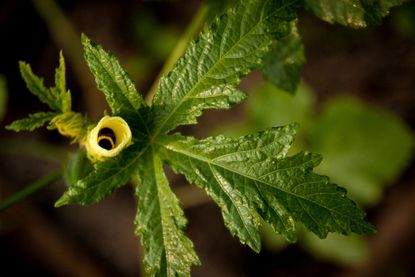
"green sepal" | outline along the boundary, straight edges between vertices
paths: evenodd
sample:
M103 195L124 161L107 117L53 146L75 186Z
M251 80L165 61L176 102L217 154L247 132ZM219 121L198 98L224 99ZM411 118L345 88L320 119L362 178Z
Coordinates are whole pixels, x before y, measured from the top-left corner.
M91 123L89 121L87 117L79 113L73 112L66 112L57 115L51 120L48 129L51 130L57 129L61 135L72 138L74 142L79 141L81 144L85 142L87 134L90 128Z

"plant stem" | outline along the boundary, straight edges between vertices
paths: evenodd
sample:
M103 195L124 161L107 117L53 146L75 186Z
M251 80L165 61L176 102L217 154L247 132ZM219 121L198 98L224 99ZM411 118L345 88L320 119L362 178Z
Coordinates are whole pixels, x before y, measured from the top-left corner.
M8 198L4 201L0 203L0 212L4 211L5 210L16 203L23 200L24 199L28 196L34 193L44 187L55 182L60 179L62 175L62 171L60 170L52 173L42 178L28 186L19 191Z
M9 138L0 138L0 154L17 155L50 161L51 162L60 163L67 158L68 151L62 147L56 146L52 144L40 142L32 140L17 140Z
M190 40L192 39L202 26L204 24L206 17L208 13L208 6L202 3L201 5L187 28L178 41L175 47L166 61L156 79L152 85L145 99L147 104L151 105L150 104L157 90L159 80L163 74L167 73L172 69L176 62L184 53Z

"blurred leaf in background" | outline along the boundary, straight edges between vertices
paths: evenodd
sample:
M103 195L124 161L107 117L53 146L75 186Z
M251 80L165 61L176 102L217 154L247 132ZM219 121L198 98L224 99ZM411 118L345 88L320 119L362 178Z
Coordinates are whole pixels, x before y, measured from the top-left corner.
M7 85L5 77L2 75L0 75L0 121L2 120L6 112L7 106Z
M279 126L293 122L300 122L300 132L296 139L293 153L300 149L306 149L323 155L323 163L315 170L321 174L330 176L335 183L341 183L348 190L350 197L363 206L372 206L379 202L385 185L390 184L397 180L410 161L414 150L414 136L404 122L391 113L383 109L369 105L351 97L336 96L322 106L320 115L316 113L315 97L311 89L302 84L294 95L290 95L266 81L246 102L246 117L244 122L238 125L223 127L226 132L232 135L239 135L265 129L274 126ZM368 248L366 240L360 236L344 236L336 234L329 234L327 239L321 240L314 235L303 231L300 236L300 244L314 256L344 265L358 264L364 262L368 255ZM284 248L288 245L281 236L277 236L264 227L262 234L265 246L269 249L277 251Z
M137 11L135 16L131 18L130 26L136 49L130 52L128 58L124 59L126 63L125 65L127 70L138 84L146 81L157 71L157 67L161 65L173 49L179 39L181 32L178 26L173 23L167 25L162 23L152 12L151 10L146 9ZM147 34L153 34L150 36Z
M233 123L227 126L220 126L215 130L214 134L224 134L232 136L241 136L250 133L261 131L272 126L280 126L287 125L294 122L300 123L300 127L296 136L295 141L291 149L291 153L295 153L303 143L305 132L310 124L313 117L313 109L315 102L314 95L306 85L300 85L296 93L292 95L276 87L269 82L264 82L262 86L258 87L254 93L247 99L245 107L246 109L246 115L245 119L242 123L238 124Z
M369 249L366 241L364 237L355 235L345 236L337 234L330 234L323 240L320 239L312 234L304 232L301 242L301 246L309 252L315 257L323 260L327 260L345 266L350 266L364 263L369 258Z
M406 167L412 155L413 145L413 136L407 126L393 114L376 107L369 106L349 97L337 97L325 104L321 114L314 123L308 135L308 142L312 151L316 151L324 155L324 160L317 170L322 174L331 176L334 182L345 184L352 198L365 206L377 204L382 195L383 185L392 183Z

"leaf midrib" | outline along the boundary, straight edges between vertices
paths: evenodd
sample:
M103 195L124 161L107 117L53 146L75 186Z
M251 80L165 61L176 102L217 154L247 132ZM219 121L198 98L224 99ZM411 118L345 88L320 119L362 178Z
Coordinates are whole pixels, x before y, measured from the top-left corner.
M118 171L113 175L109 178L99 183L93 182L94 185L90 186L87 185L88 182L80 180L79 183L83 184L83 186L86 192L87 191L93 189L98 193L98 192L95 188L99 187L100 185L108 181L108 180L112 181L110 180L118 179L116 177L125 172L133 164L137 162L137 158L138 160L146 151L149 146L150 145L146 145L137 155L137 156L132 159L129 163L121 167L121 170ZM88 175L87 178L89 177ZM81 184L80 187L82 186Z
M248 228L247 224L244 219L244 218L241 213L239 206L235 204L233 197L231 197L228 191L222 186L222 182L218 180L217 174L218 172L213 169L211 165L212 164L209 164L209 168L214 178L219 185L228 197L236 209L238 213L239 218L240 218L245 229L249 235L251 239L251 240L255 242L255 235L253 235L250 229L252 228ZM252 243L248 243L249 245L254 248L255 245L250 245ZM255 248L255 251L259 252L260 249ZM259 227L257 226L253 225L255 226L253 227ZM253 222L254 224L256 223L254 222Z
M150 134L146 123L142 117L140 112L134 108L134 107L130 101L130 99L125 95L123 90L118 83L118 82L115 81L110 72L105 65L101 62L99 57L93 52L95 51L89 51L99 62L102 66L107 74L114 82L120 91L122 96L124 97L127 102L131 107L131 109L127 109L136 115L137 115L140 120L146 131L146 134ZM104 57L109 54L104 49L100 49L105 52L104 53ZM93 48L93 50L95 50L94 46L91 44L89 44L89 47ZM145 105L144 101L140 101L142 102L140 106L145 106ZM109 56L108 61L112 64L111 58ZM138 93L138 92L135 88L135 93L139 94ZM134 89L135 87L133 83ZM124 75L123 78L124 80Z
M350 221L354 222L359 225L364 226L364 225L356 220L356 219L349 216L341 213L328 207L322 206L321 204L289 191L283 190L282 188L276 187L257 179L256 177L252 176L242 173L224 165L216 163L211 160L206 158L202 156L199 156L181 149L176 149L170 145L170 148L166 145L159 143L159 145L163 146L165 149L179 153L206 163L211 164L224 169L252 180L252 181L260 183L277 190L290 195L304 200L311 203L340 216L348 218Z
M159 126L154 133L152 137L153 139L157 137L163 129L165 125L171 117L181 106L188 98L192 96L193 92L202 84L213 69L224 60L227 55L247 36L268 18L279 12L281 10L287 7L292 4L286 4L275 10L275 12L264 18L261 15L260 19L248 32L238 39L238 41L219 59L215 63L204 75L201 79L199 79L189 92L183 97L172 111L168 115L165 119ZM265 2L262 8L266 6ZM229 15L226 19L229 20ZM269 2L270 0L266 1Z
M156 163L155 158L157 154L155 152L154 147L151 146L151 152L152 168L156 187L158 203L160 216L162 233L162 238L163 248L162 252L164 252L164 257L166 264L166 272L168 272L168 268L171 266L169 261L167 258L168 254L167 252L167 248L165 247L166 243L165 224L166 224L165 215L166 208L162 207L162 202L161 200L162 198L160 194L160 188L156 172L156 168L157 164ZM160 270L163 268L159 268ZM162 167L161 170L163 170Z

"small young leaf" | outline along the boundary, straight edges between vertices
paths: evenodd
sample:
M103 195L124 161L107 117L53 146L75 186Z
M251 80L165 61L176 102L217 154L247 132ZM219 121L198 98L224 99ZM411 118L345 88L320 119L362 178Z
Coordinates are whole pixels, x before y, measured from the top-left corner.
M84 57L91 71L95 78L98 87L105 95L107 101L114 115L120 115L130 124L136 122L138 129L145 130L146 127L141 115L138 111L139 108L146 106L141 96L137 91L134 84L127 74L123 69L114 55L105 51L101 46L94 43L85 35L83 34L81 39L84 49Z
M66 75L65 77L66 72L65 61L63 56L62 51L60 53L59 66L60 67L56 68L55 75L55 86L50 89L51 93L54 95L55 99L58 99L60 109L63 113L71 111L71 95L69 90L66 90Z
M314 14L323 20L333 24L334 23L338 23L345 26L349 26L355 28L363 28L372 25L379 24L384 16L388 14L390 9L394 7L402 4L407 1L405 0L335 0L337 1L330 0L305 0L306 6L313 11Z
M269 53L265 57L263 66L261 71L266 78L276 86L290 93L294 93L297 89L301 75L301 68L305 61L304 45L302 43L296 26L296 22L291 23L290 33L286 36L274 42Z
M261 60L268 51L275 34L286 28L289 22L295 19L295 13L300 1L294 0L266 1L253 0L255 1L242 1L225 15L215 19L195 41L190 44L184 56L178 62L172 72L161 78L156 96L153 102L156 129L151 136L155 136L166 133L179 125L195 123L197 118L205 108L228 108L232 105L243 100L245 96L234 87L239 83L239 78L246 75L261 64Z
M22 119L15 121L6 127L6 129L16 131L20 131L24 130L28 131L32 131L37 128L41 127L45 124L50 121L56 116L58 115L57 113L53 112L40 112L33 114L29 114L29 118Z
M321 158L318 154L300 153L291 157L285 157L296 130L296 125L289 125L285 127L273 128L267 131L243 137L232 139L220 136L199 141L193 138L181 138L161 140L160 144L164 146L164 157L171 165L175 171L184 174L188 180L205 189L221 208L226 223L232 234L236 234L242 242L247 244L257 251L259 250L259 239L257 242L258 223L258 214L273 226L276 232L283 234L290 242L295 240L295 228L294 221L302 222L307 228L323 239L329 232L338 232L344 234L374 232L374 227L364 221L364 213L350 200L346 196L345 190L329 182L328 178L313 173L312 169L320 163Z
M60 107L54 96L49 89L46 88L43 83L43 79L34 74L31 69L30 65L24 62L20 61L19 63L21 74L30 92L39 98L39 100L48 105L52 110L56 111L60 111Z
M135 172L142 155L147 149L137 143L129 147L123 151L116 157L103 162L97 163L94 170L89 175L82 179L71 185L61 198L54 204L57 207L69 204L77 204L88 205L99 201L109 194L115 189L124 185L131 179Z
M152 276L190 276L190 269L192 265L199 265L200 262L194 250L192 242L185 235L183 231L187 222L181 209L178 200L169 187L168 181L164 173L162 161L155 155L153 151L147 151L143 158L139 168L139 181L136 188L136 195L138 199L138 206L136 220L136 233L140 235L146 254L144 260L146 271Z

